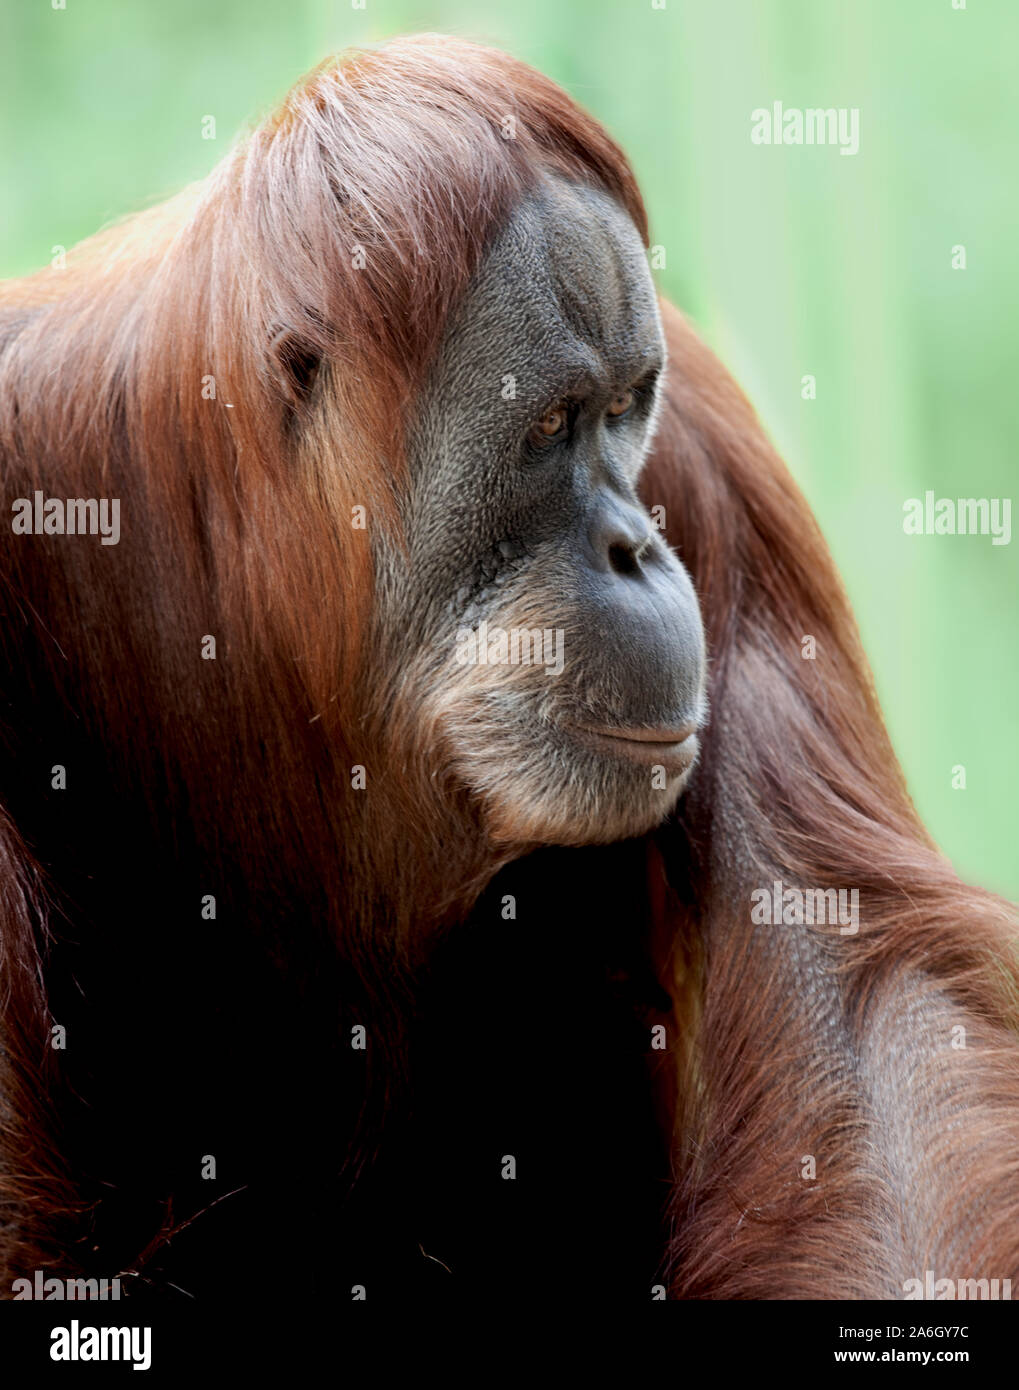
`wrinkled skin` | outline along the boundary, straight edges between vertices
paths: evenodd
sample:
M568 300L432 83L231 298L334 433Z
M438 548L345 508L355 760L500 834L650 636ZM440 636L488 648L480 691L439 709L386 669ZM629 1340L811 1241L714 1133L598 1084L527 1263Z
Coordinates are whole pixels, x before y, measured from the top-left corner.
M382 628L413 648L390 659L413 674L403 691L422 728L432 721L461 782L481 800L489 834L497 842L591 843L643 833L666 817L680 795L697 752L696 730L704 718L704 643L698 604L688 575L637 499L635 488L653 429L665 352L656 299L642 244L629 218L604 193L548 179L517 210L491 248L445 334L410 444L411 488L406 504L407 556L384 556ZM458 658L465 635L484 621L493 628L549 631L544 664L483 664ZM562 428L549 440L534 425L562 403Z

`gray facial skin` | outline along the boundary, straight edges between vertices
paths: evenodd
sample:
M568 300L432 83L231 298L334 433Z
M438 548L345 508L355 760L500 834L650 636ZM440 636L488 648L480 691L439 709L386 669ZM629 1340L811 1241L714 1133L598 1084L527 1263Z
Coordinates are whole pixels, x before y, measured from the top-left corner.
M590 844L644 832L672 810L698 749L694 729L704 720L704 643L698 603L685 570L653 526L634 491L654 425L664 348L656 300L640 239L628 216L606 194L550 178L519 207L490 250L446 332L410 445L411 487L404 514L409 553L382 557L387 631L403 634L402 696L429 738L437 737L458 783L476 796L494 842ZM560 639L564 669L554 676L544 665L465 662L463 636L484 620L489 628L547 630L546 661ZM561 401L568 425L549 441L534 426ZM632 389L633 407L615 419L608 408Z

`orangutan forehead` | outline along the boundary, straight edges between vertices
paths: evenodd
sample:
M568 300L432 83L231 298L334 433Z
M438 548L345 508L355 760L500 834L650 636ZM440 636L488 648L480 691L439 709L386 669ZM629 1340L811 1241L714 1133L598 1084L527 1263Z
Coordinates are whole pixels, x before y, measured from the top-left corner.
M656 296L641 239L627 212L602 190L549 176L519 204L485 256L450 327L445 346L463 360L487 361L496 353L503 353L507 374L524 365L527 381L557 377L565 387L589 381L626 386L662 365L664 350Z

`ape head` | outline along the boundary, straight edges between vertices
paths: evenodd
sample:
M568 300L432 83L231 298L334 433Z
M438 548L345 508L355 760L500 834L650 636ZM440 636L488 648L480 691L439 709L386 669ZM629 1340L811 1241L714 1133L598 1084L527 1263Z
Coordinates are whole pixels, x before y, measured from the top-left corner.
M398 669L409 673L397 691L425 742L482 804L485 829L496 842L580 843L610 841L647 831L672 809L692 765L703 711L703 640L698 605L688 576L637 498L636 485L654 425L665 351L656 300L639 235L625 211L601 190L548 177L517 206L485 256L443 336L409 446L406 554L381 557L388 580L384 629L399 635Z
M41 626L14 661L24 669L26 724L46 747L74 704L69 736L87 741L124 808L143 800L168 844L186 822L199 862L236 873L247 901L312 878L331 900L371 882L374 907L406 875L405 921L435 903L425 873L477 886L501 864L534 845L602 843L647 832L672 810L695 759L704 712L704 637L690 578L638 500L636 486L654 430L666 354L657 301L645 259L646 216L627 161L605 132L548 79L502 54L467 43L406 39L322 66L199 187L78 249L58 287L30 279L15 291L16 332L6 362L20 425L7 461L12 496L120 497L123 537L107 551L45 536L17 540L11 567ZM53 689L55 706L44 710L28 691ZM339 923L357 912L329 904Z
M306 82L246 155L247 217L257 217L263 297L290 245L289 281L275 292L283 396L300 404L286 441L350 503L376 498L368 528L373 603L358 679L343 701L351 757L393 771L406 791L404 821L431 802L428 837L451 808L503 856L530 844L605 842L645 832L671 811L697 754L696 730L704 718L704 647L698 606L688 576L637 498L636 483L653 434L666 353L657 303L644 252L646 218L629 166L609 138L552 83L507 56L466 44L418 38L350 58ZM319 246L316 266L301 269L302 247ZM278 214L282 188L290 194L287 216Z

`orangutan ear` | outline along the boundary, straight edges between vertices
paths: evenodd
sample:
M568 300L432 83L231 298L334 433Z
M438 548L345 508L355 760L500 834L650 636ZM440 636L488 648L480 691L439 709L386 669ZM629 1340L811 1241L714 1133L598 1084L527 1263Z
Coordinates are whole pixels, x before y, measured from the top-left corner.
M302 411L310 401L321 364L321 355L314 347L289 328L280 326L274 333L270 341L269 354L271 371L281 396L291 412L295 415Z

